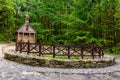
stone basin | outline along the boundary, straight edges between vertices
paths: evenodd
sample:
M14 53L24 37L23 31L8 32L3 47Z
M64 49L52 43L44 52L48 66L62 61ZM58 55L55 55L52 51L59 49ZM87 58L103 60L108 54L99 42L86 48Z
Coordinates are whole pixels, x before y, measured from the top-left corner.
M34 66L50 67L57 68L100 68L114 65L116 62L114 57L112 56L106 56L100 59L99 58L93 59L76 59L78 60L72 59L61 59L51 58L47 58L43 57L35 56L28 55L24 53L19 53L11 51L7 51L9 52L4 53L4 58L8 60L14 61L20 63L29 65Z

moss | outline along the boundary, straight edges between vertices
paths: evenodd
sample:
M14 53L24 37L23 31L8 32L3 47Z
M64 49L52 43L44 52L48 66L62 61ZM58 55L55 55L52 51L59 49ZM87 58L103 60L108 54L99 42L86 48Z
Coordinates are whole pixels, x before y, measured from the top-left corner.
M60 60L54 60L54 65L63 65L64 63L64 61Z
M91 64L90 63L86 63L85 66L85 68L91 68Z
M92 61L91 62L90 67L93 68L97 67L96 66L96 62Z
M37 61L39 61L39 66L45 66L44 63L45 65L46 61L45 59L41 59Z
M74 68L74 66L69 63L64 63L64 68Z

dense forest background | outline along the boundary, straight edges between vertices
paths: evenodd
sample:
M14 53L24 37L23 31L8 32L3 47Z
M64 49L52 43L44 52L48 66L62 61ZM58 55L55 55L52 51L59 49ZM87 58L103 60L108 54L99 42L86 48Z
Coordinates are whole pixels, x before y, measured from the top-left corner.
M104 45L107 47L114 47L112 46L120 47L120 0L0 0L0 41L9 41L7 40L15 41L15 33L18 28L24 24L26 14L29 14L30 18L30 23L34 28L37 32L37 41L43 40L46 43L50 43L55 42L53 43L70 44L79 44L83 43L88 44L95 43L100 45Z

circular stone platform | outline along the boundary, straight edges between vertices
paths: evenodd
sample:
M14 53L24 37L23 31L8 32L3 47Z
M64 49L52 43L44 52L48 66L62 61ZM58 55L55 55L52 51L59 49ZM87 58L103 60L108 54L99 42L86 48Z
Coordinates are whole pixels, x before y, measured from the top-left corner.
M4 56L5 59L13 61L20 63L27 64L27 65L36 66L49 67L64 68L100 68L110 66L115 64L116 62L114 57L110 56L106 56L100 59L80 59L76 60L70 59L53 59L45 58L37 56L36 57L34 56L28 55L24 53L16 53L13 51L9 51L5 53Z

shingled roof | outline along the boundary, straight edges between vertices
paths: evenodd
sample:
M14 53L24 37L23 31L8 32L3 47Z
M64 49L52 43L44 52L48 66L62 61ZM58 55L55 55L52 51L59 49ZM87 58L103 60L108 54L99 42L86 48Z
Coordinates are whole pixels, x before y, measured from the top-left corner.
M17 32L18 33L36 33L36 32L30 24L29 21L29 16L27 14L26 17L25 24L18 29Z

